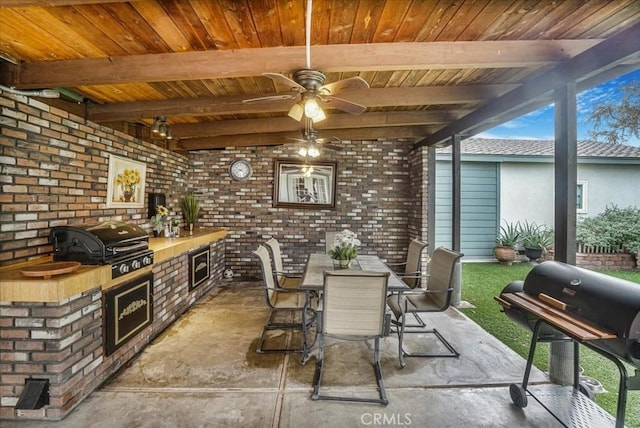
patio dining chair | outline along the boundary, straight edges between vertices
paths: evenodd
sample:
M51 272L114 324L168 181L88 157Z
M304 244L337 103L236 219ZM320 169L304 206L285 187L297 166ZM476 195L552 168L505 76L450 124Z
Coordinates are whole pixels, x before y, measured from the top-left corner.
M331 249L333 249L335 241L336 235L340 233L339 231L326 231L325 234L325 253L327 253L328 254Z
M274 237L265 242L265 244L268 248L271 254L271 259L273 263L273 268L277 279L276 283L278 287L292 289L299 288L301 280L301 274L289 273L285 272L284 269L280 244Z
M434 252L430 261L429 274L426 289L417 288L392 295L387 298L387 303L395 318L392 322L396 327L399 340L399 358L401 367L406 367L405 357L459 357L459 353L455 349L435 328L429 329L419 326L406 325L408 313L417 315L432 312L442 312L449 308L452 299L454 271L456 265L461 258L463 254L439 246ZM437 338L446 348L446 352L409 353L404 347L404 335L409 333L434 334Z
M422 271L422 264L423 254L429 244L416 239L412 239L409 244L406 260L405 262L397 263L387 263L388 267L393 270L396 274L409 288L414 289L422 285L423 274ZM426 325L420 317L418 313L413 313L416 323L410 324L406 324L406 326L424 328Z
M365 271L325 271L324 276L324 283L322 309L322 317L318 327L320 331L318 339L319 348L312 395L312 400L326 400L370 402L388 405L380 364L379 350L380 346L379 341L381 337L388 335L389 327L389 318L385 312L389 273ZM320 390L324 365L325 337L356 341L374 340L373 366L378 390L379 398L332 396L320 395Z
M413 238L409 244L406 261L401 263L387 263L387 266L391 269L412 289L419 286L423 277L421 268L422 264L423 251L427 248L428 244Z
M276 286L276 276L272 269L268 250L263 245L259 245L253 253L259 258L262 270L266 303L271 310L267 321L264 326L257 348L257 353L275 353L302 352L301 362L305 362L308 351L314 341L308 342L308 331L315 320L315 312L310 306L310 292L302 290L280 288ZM285 347L265 349L264 344L268 331L274 330L289 331L293 330L302 332L303 341L302 347L296 348ZM276 321L276 317L281 319L289 316L289 321Z

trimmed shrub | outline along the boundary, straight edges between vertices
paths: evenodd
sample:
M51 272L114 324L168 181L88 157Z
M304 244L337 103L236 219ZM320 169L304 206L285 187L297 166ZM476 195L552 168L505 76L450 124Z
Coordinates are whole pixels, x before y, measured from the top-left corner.
M607 247L615 248L621 246L624 251L636 255L640 249L640 209L636 207L619 208L614 205L607 207L603 212L594 217L586 218L578 223L576 235L577 241L585 245Z

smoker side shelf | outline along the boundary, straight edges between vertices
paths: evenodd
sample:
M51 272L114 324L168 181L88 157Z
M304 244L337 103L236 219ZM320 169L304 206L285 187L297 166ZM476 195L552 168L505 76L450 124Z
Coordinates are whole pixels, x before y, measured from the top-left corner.
M548 385L530 385L527 390L532 398L533 398L565 426L574 428L611 427L616 427L616 419L587 397L572 386Z

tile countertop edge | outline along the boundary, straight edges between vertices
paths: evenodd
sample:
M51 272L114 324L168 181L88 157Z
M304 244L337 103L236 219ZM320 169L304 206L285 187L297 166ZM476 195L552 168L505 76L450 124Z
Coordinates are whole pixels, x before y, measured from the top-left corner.
M121 279L111 280L111 267L107 265L97 266L83 265L77 271L52 277L48 279L24 277L19 270L28 265L50 262L52 257L45 257L30 262L4 266L0 270L0 302L34 302L59 303L73 296L97 287L108 288L129 279L129 275ZM191 236L187 235L177 238L149 238L149 248L154 250L154 265L161 262L202 246L225 238L227 234L226 229L202 229L197 231Z

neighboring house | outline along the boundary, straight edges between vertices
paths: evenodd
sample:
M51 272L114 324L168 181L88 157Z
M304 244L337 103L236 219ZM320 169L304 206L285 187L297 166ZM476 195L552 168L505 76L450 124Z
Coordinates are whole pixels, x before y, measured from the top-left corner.
M461 250L467 258L488 258L493 256L494 241L500 224L525 220L554 227L554 142L543 140L511 140L470 138L461 142ZM619 207L640 206L640 147L606 144L582 141L578 143L577 194L577 218L592 217L602 212L606 206L614 204ZM436 245L451 246L451 148L437 149L436 176Z

